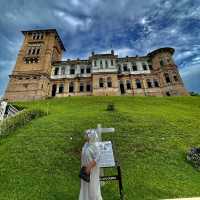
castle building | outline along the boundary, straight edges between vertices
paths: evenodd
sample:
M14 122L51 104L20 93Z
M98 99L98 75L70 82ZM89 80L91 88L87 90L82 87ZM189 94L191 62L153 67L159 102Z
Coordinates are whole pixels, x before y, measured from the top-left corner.
M157 49L144 56L118 57L113 50L107 54L97 54L92 52L90 58L83 60L81 59L61 61L63 52L65 48L60 37L55 29L49 29L47 30L39 30L21 31L24 35L24 41L17 58L15 66L10 78L5 94L4 99L11 101L22 101L39 99L43 99L51 97L78 96L116 96L120 95L143 96L183 96L188 95L181 78L176 64L173 59L174 49L169 47Z

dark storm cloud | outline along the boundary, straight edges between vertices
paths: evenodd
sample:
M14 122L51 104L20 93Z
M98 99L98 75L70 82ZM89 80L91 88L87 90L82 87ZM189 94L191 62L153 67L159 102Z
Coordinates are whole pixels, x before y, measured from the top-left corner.
M143 55L156 48L167 46L171 46L176 48L175 58L178 64L186 86L190 90L200 91L200 81L198 77L200 70L199 48L200 36L199 28L200 22L200 7L197 0L181 0L177 2L170 0L153 0L149 1L143 0L114 0L61 0L57 1L49 0L39 0L35 1L31 0L27 1L23 0L12 0L10 1L2 0L0 10L0 43L1 47L0 56L0 95L2 94L7 83L8 77L12 70L19 49L22 43L23 35L19 32L22 30L38 28L56 28L60 34L67 50L63 58L87 57L92 51L105 52L109 50L113 47L121 56L128 55Z

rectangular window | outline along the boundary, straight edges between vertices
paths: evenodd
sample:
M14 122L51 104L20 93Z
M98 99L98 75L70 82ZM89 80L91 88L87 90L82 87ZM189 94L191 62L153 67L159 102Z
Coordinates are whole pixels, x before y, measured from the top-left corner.
M75 69L76 68L72 67L70 69L70 74L75 74Z
M126 64L123 66L123 69L125 72L128 71L128 68Z
M99 80L99 87L102 88L104 87L104 80L105 79L101 78Z
M84 92L84 84L82 83L80 83L80 92Z
M114 64L112 59L111 62L111 66L115 65Z
M100 66L101 70L103 68L103 64L101 59L100 61Z
M137 71L137 67L136 63L133 63L132 68L133 71Z
M81 74L84 74L85 73L85 69L83 68L81 68Z
M91 68L89 67L87 68L86 69L86 73L91 73Z
M136 80L136 86L138 89L142 88L141 81L140 80Z
M109 61L105 60L105 67L108 68L108 62Z
M87 92L90 92L91 90L91 85L89 84L87 84L86 88Z
M143 69L144 71L147 70L147 66L144 62L143 64Z
M170 83L171 81L169 77L169 74L165 73L167 74L164 74L166 82L166 83Z
M112 82L108 82L107 84L110 89L112 86Z
M69 88L69 93L73 93L74 91L74 84L72 83L70 83Z
M159 87L159 84L157 80L154 80L154 85L155 87Z
M56 69L55 67L54 75L58 75L59 71L59 70L58 66Z
M65 67L62 67L61 70L61 75L64 75L65 73Z
M153 70L152 64L149 64L149 69L152 70Z
M64 85L62 83L59 87L59 93L63 93L64 91Z
M147 82L148 88L152 88L152 84L150 80L147 80Z
M131 90L131 81L129 80L128 79L126 83L127 85L127 90Z

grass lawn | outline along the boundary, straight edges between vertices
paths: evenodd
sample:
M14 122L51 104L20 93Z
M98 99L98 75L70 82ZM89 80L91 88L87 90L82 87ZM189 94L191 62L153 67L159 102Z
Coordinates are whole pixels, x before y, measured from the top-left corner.
M150 97L70 97L57 99L17 104L28 107L42 108L49 111L49 115L34 120L23 128L18 129L11 135L0 140L0 200L74 200L78 199L80 185L78 176L80 165L80 153L83 142L83 131L89 128L95 128L99 122L104 127L115 127L117 133L104 135L104 140L110 139L114 140L118 149L121 163L125 196L127 200L137 199L136 200L200 196L200 173L189 164L185 159L187 150L193 146L200 146L200 97L172 97L168 98ZM116 182L103 185L102 192L104 200L118 200L118 188ZM116 108L116 112L109 112L105 110L109 102L114 102Z

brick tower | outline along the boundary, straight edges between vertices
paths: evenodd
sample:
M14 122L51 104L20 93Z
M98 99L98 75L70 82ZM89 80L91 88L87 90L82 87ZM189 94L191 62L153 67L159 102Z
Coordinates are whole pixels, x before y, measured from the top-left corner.
M154 51L148 54L150 61L152 64L153 70L152 68L152 73L154 76L159 78L161 92L162 96L187 96L189 95L187 91L184 86L182 79L180 75L176 64L175 63L173 59L173 55L175 51L173 48L165 47L167 48L161 48Z
M24 35L24 41L18 55L14 69L10 78L8 86L6 90L4 98L9 101L20 101L25 100L44 99L50 96L51 90L51 86L50 79L52 62L56 61L60 61L62 57L62 53L65 49L63 44L56 30L54 29L49 29L45 30L39 30L21 31Z

